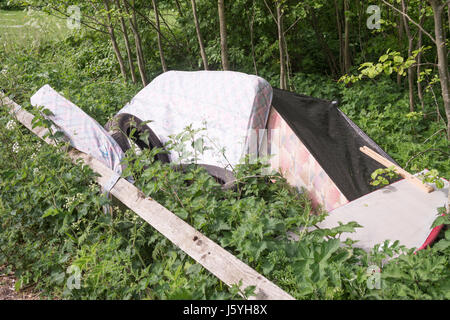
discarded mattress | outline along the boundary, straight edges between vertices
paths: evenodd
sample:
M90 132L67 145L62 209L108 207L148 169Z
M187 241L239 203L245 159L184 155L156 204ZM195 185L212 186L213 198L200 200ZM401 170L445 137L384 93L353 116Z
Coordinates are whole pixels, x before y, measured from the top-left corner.
M290 184L299 188L305 188L309 193L315 205L321 205L329 211L358 198L374 190L370 183L370 176L373 171L384 166L360 152L359 148L365 145L370 147L383 156L395 163L396 162L360 129L337 107L337 103L331 101L310 97L279 89L273 89L273 96L272 107L267 126L269 133L269 147L275 146L277 151L269 150L275 156L272 162L272 167L282 172ZM272 130L279 130L279 135L271 135ZM275 137L280 141L272 141Z
M253 128L264 128L269 114L272 97L272 88L267 81L259 77L238 72L224 71L198 71L194 72L170 71L159 76L137 94L119 113L128 113L144 121L152 121L149 125L163 144L167 142L170 136L181 133L187 126L192 125L193 129L207 128L207 137L211 140L204 143L214 147L198 156L198 162L221 167L238 164L244 154L248 144L247 131ZM179 154L172 150L170 157L171 162L178 162ZM194 152L191 147L187 145L187 152ZM225 157L220 153L223 148Z
M269 153L275 156L271 160L272 168L280 171L290 184L300 189L306 189L315 207L320 205L329 212L329 216L317 226L324 228L332 228L338 226L339 222L346 223L352 221L358 222L364 228L357 228L355 233L346 233L341 236L344 240L348 237L359 242L355 245L369 251L375 244L390 240L397 241L409 248L424 248L435 240L440 228L430 229L438 213L437 208L445 206L447 202L448 182L446 188L427 194L404 179L377 190L370 184L372 171L385 167L359 151L359 147L368 146L392 162L397 163L371 139L338 108L335 102L315 98L273 88L273 101L267 125Z
M36 107L41 106L51 111L52 115L46 117L52 121L59 130L63 131L73 147L92 156L120 175L122 171L121 161L124 156L122 150L116 142L98 122L93 119L82 110L57 92L48 85L45 85L34 94L30 100L32 105Z

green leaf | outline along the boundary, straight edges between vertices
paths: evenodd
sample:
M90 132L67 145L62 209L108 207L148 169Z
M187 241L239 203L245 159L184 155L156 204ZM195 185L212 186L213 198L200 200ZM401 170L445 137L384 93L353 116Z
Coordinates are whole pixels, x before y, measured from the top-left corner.
M440 179L439 179L435 181L436 186L438 189L442 189L444 186L444 182Z
M42 112L44 115L49 116L54 116L54 115L51 110L47 109L43 109Z
M393 61L398 64L404 63L402 62L404 61L403 57L402 57L398 55L396 55L395 57L394 55Z
M42 218L45 218L49 216L55 216L59 214L59 210L53 207L51 207L47 209L42 216Z
M19 292L22 287L23 281L20 277L15 283L14 286L16 292Z
M433 248L439 251L443 251L450 247L450 241L448 240L443 239L441 240L435 244L434 244Z
M274 264L269 261L266 260L262 265L262 269L263 273L267 275L271 273L274 268Z
M387 60L389 56L390 55L384 54L386 55L381 56L379 59L380 62L383 62Z
M366 62L362 64L361 65L359 69L361 69L365 67L372 67L373 65L373 63L371 62Z
M340 244L340 240L336 239L331 239L323 244L323 251L321 256L318 262L320 262L318 263L324 262L329 259L330 256L338 249Z
M434 228L441 225L446 224L444 223L448 220L447 219L445 216L441 216L437 218L433 223L431 228Z
M189 212L182 208L178 210L175 211L177 212L175 212L177 216L184 220L186 220L189 216Z

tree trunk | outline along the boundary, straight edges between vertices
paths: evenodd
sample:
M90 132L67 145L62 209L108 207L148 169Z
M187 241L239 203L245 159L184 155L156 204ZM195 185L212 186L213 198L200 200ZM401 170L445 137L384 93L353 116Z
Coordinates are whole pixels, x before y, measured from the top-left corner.
M344 14L345 18L344 29L344 67L345 73L348 73L350 69L351 65L351 61L349 45L349 19L347 16L346 12L350 11L349 10L349 0L344 0Z
M417 88L419 100L421 104L421 108L423 115L424 113L424 118L426 118L424 102L423 97L423 92L422 83L418 81L417 84ZM417 67L416 72L418 77L420 76L421 68L422 56L422 52L419 52L417 56ZM418 50L422 47L423 43L423 32L419 28L418 33L418 40L416 49ZM422 14L422 4L419 4L419 11L421 15L419 23L420 26L423 26L425 18L425 14Z
M334 56L332 52L327 43L323 37L323 35L319 29L317 17L313 8L310 8L309 10L311 26L312 26L316 36L317 40L321 46L330 68L331 73L333 78L336 78L337 74L339 74L338 66L337 66L335 57Z
M447 10L448 12L447 13L448 17L449 31L450 29L450 2L447 6Z
M357 5L358 21L358 35L361 53L363 60L366 61L363 39L362 34L362 16L364 16L364 10L362 10L362 7L364 7L360 1L356 1Z
M450 141L450 117L448 109L448 105L447 105L446 109L448 125L447 132L447 136ZM448 193L447 210L447 214L449 214L450 216L450 189ZM450 2L447 6L448 21L449 27L449 32L450 30ZM447 65L447 69L448 71L448 67ZM448 61L447 62L448 64Z
M181 8L179 1L180 0L175 0L175 4L176 2L177 9L181 17L184 17L184 15Z
M124 78L125 81L127 81L127 75L124 62L117 43L115 35L114 29L112 26L111 17L109 11L110 9L109 4L109 0L103 0L107 13L106 12L107 22L107 28L113 48L120 67L121 73Z
M400 13L398 17L399 18L398 23L398 36L399 46L401 49L402 45L403 35L404 26L402 22L402 16ZM399 86L401 85L402 77L398 72L397 74L397 83Z
M251 49L252 58L255 74L258 75L255 53L254 38L254 23L255 15L254 0L253 0L252 9L252 15L249 24L250 31Z
M223 70L230 70L228 54L227 39L226 21L224 4L224 0L218 0L218 4L219 22L220 28L221 48L221 52L222 64Z
M409 98L410 112L414 112L414 107L415 103L414 98L414 70L412 66L408 68L408 78ZM413 47L413 43L414 39L412 35L410 30L409 23L404 14L403 17L403 23L406 35L407 35L408 41L408 57L412 56ZM402 12L407 15L407 8L405 2L405 0L401 0Z
M290 59L287 41L285 35L283 35L283 41L284 49L286 60L286 88L291 89L290 84L291 86L291 77L290 79L291 73L291 68Z
M277 18L278 40L279 45L280 63L280 88L283 89L287 89L287 85L286 64L284 46L284 40L283 19L283 14L281 8L281 4L277 4L276 10L277 12Z
M136 52L138 67L141 79L143 86L147 86L148 83L145 71L145 64L143 56L142 45L141 39L139 33L137 24L135 8L135 0L132 3L132 13L130 18L129 16L129 20L135 42ZM130 16L129 6L127 1L125 1L125 8L128 15Z
M208 61L205 50L203 39L201 32L197 15L196 4L195 0L191 0L191 2L196 30L200 49L200 51L204 67L205 70L209 70Z
M437 0L429 0L433 10L434 21L435 27L435 37L437 50L438 60L438 68L440 81L443 100L446 114L447 118L447 137L450 141L450 102L449 81L448 60L447 55L447 51L444 34L443 16L443 12L444 6Z
M158 31L157 33L158 47L160 55L161 65L164 73L168 71L166 63L162 46L161 35L160 26L158 9L156 0L152 0L153 8L154 9L156 26Z
M134 70L134 65L132 57L132 52L130 46L128 34L128 31L126 27L124 19L122 15L120 15L119 21L120 19L121 28L124 38L126 48L129 67L132 80L132 81L135 85L137 82L136 76ZM122 14L121 10L120 1L119 0L115 0L116 4L117 7L120 13L121 14Z
M339 37L339 63L340 75L342 75L346 72L344 70L343 55L343 46L342 27L340 13L338 2L337 0L334 0L337 29Z

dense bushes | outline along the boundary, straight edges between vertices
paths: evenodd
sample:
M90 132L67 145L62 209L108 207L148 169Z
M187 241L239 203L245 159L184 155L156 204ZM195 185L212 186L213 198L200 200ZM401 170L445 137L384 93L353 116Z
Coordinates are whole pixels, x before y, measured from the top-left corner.
M14 1L6 0L0 0L0 9L7 10L16 10L24 8L21 5Z

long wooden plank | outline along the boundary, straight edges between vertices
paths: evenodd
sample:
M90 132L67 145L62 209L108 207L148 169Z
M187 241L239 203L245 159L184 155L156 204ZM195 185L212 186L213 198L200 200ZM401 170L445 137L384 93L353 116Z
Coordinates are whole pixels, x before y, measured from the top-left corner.
M384 157L383 157L376 152L366 146L360 148L360 151L387 167L394 167L396 172L401 176L418 187L425 192L430 193L434 191L433 187L424 183L418 178L412 175L408 172L390 161Z
M121 177L110 192L119 200L196 261L229 286L242 282L242 289L248 286L256 286L256 296L251 299L278 300L293 300L294 298L227 251L158 203L150 198L146 198L142 192L133 185ZM96 172L101 175L96 180L104 188L116 174L93 157L72 148L68 153L69 157L75 162L81 159ZM22 124L42 139L47 130L42 128L32 128L31 123L33 116L6 97L2 99L0 91L0 98L3 102ZM46 143L53 144L52 140L46 139Z

